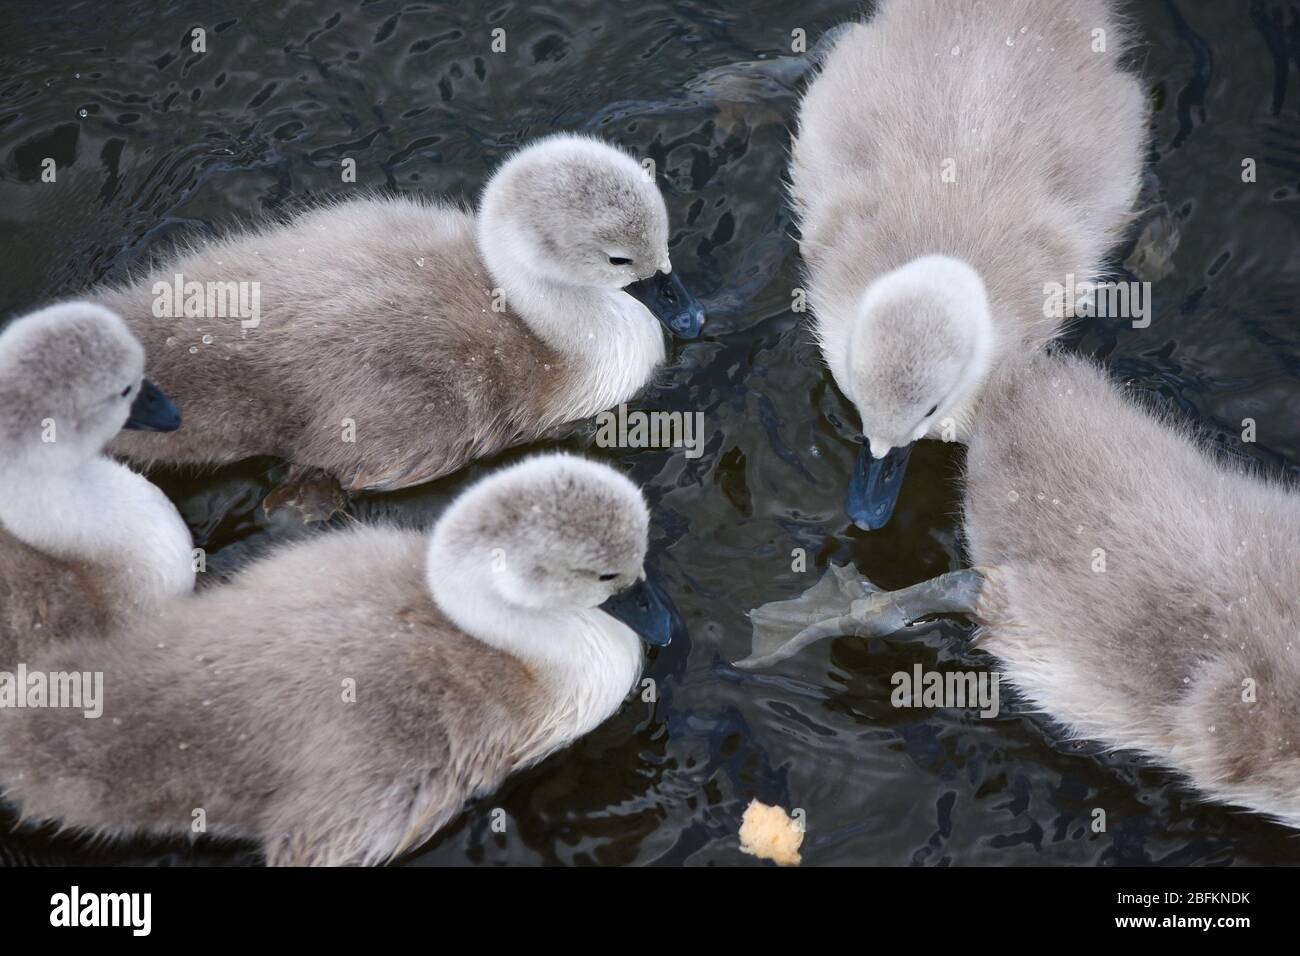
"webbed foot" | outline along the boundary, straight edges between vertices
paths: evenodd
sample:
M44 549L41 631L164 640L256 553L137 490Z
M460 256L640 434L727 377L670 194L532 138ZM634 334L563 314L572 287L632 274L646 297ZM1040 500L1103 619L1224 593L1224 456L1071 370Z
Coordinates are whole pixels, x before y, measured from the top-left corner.
M348 495L333 476L325 472L313 469L293 470L283 483L274 488L263 501L263 510L268 518L286 520L301 525L330 520L333 516L346 510L349 502Z
M882 591L858 573L852 565L830 566L821 579L801 596L760 606L749 613L753 627L752 653L734 664L747 669L768 666L795 655L802 648L821 639L844 636L878 637L890 635L920 618L940 613L974 614L985 577L978 569L961 569L897 591Z

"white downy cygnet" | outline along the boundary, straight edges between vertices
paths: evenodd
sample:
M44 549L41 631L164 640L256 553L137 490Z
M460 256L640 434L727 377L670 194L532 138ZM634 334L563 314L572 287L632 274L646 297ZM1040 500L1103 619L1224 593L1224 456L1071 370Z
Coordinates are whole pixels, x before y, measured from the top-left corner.
M103 448L122 429L172 429L180 425L176 410L159 390L142 377L145 353L118 316L99 306L78 301L52 306L14 320L0 332L0 667L25 660L37 649L59 639L102 633L194 587L191 535L173 505L159 489L134 471L104 456Z
M862 528L880 528L891 516L912 443L923 437L961 438L983 380L1008 355L1040 348L1058 334L1077 305L1047 294L1048 286L1086 288L1102 269L1103 257L1129 223L1143 163L1147 109L1140 81L1122 68L1130 44L1109 0L882 0L869 22L851 25L835 42L802 100L790 171L792 200L800 225L814 331L835 382L860 413L866 443L850 484L848 513Z
M35 661L42 671L103 671L106 689L101 720L58 709L0 711L0 784L29 820L48 820L101 836L190 834L195 808L203 808L208 833L258 840L271 864L378 864L429 839L471 799L599 725L618 709L642 670L641 641L663 644L684 628L672 604L644 574L649 514L638 487L607 466L571 456L551 455L526 460L478 481L450 504L431 534L365 525L291 545L247 567L228 583L171 603L163 614L102 641L69 642Z
M172 396L186 418L187 428L156 443L120 436L110 450L142 464L215 464L266 454L290 460L299 472L324 472L349 491L389 491L429 481L635 396L666 357L661 322L685 338L699 334L704 312L671 270L668 215L659 188L630 154L591 137L560 133L537 141L516 152L491 176L476 214L454 205L408 197L363 198L325 205L286 222L199 243L128 284L95 292L96 298L121 313L146 346L150 376ZM222 291L227 283L244 297L251 317L241 318Z

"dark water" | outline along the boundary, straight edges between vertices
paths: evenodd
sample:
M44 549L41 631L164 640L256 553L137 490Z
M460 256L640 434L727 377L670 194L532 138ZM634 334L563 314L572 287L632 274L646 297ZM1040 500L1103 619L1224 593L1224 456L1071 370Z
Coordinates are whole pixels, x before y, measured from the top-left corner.
M177 237L341 192L340 159L356 157L359 187L475 197L489 170L518 143L558 129L591 129L655 160L673 218L673 263L707 299L713 316L703 339L678 347L641 407L704 412L709 440L698 461L660 451L600 452L643 484L656 513L654 548L692 633L647 664L660 696L654 707L633 699L600 729L472 806L410 863L754 863L735 849L741 811L752 796L806 811L806 864L1009 864L1268 863L1300 861L1300 842L1287 830L1199 800L1168 774L1130 757L1064 742L1050 722L1007 703L994 721L955 711L894 710L888 677L901 668L987 668L959 620L919 626L908 639L822 643L774 671L742 675L726 663L748 652L748 608L804 590L829 560L851 560L882 587L899 587L961 565L955 449L933 442L919 448L894 522L880 533L849 528L840 506L853 455L856 418L831 384L790 306L799 268L781 178L803 62L790 54L790 30L803 27L810 41L860 9L856 2L263 3L5 3L0 9L0 316L8 317L125 271ZM1169 274L1154 283L1154 319L1145 331L1094 319L1070 341L1226 435L1257 419L1259 459L1276 467L1300 461L1300 4L1269 0L1146 0L1132 4L1156 114L1144 224L1179 237L1152 247L1172 255ZM158 475L219 570L236 566L287 530L269 523L258 505L279 474L274 462L252 462L209 475ZM255 863L256 853L236 844L119 844L104 848L28 830L0 838L0 858L100 862ZM459 486L514 453L423 489L356 502L362 520L397 516L427 526ZM189 53L189 29L207 27L208 54ZM588 450L593 432L583 426L559 445ZM40 159L57 158L58 183L40 182ZM490 30L507 29L507 53L489 52ZM1243 158L1258 161L1258 183L1241 186ZM1108 832L1091 833L1091 808L1107 809ZM791 571L793 548L807 549L812 571ZM490 830L489 810L505 810L506 833Z

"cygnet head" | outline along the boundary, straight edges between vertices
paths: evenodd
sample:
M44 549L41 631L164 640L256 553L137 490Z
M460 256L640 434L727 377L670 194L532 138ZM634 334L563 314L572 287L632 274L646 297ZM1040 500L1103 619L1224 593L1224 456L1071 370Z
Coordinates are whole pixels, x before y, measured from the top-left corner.
M968 400L987 372L993 329L983 282L975 270L960 260L941 256L927 256L913 261L871 282L860 301L849 349L850 396L861 415L863 431L876 457L924 437L950 412Z
M668 220L665 202L655 183L629 154L594 138L561 133L537 141L516 153L495 172L484 192L480 214L480 233L488 242L509 241L515 264L569 285L617 289L671 268L668 249Z
M179 426L179 415L162 393L143 379L144 349L115 313L92 303L74 302L51 306L13 321L0 334L0 456L9 463L49 470L72 470L97 455L124 426L168 430Z
M941 427L947 417L962 418L987 374L993 349L993 326L984 285L977 271L962 261L944 256L928 256L916 259L874 280L862 295L849 340L846 391L860 414L866 445L850 490L850 515L861 527L878 528L888 520L894 506L911 444Z
M635 594L650 603L641 610L677 613L657 587L647 597L644 565L648 543L649 513L640 490L627 478L603 464L568 455L554 454L532 458L494 473L472 486L451 504L431 535L429 568L430 588L441 604L450 587L461 593L450 601L455 605L472 592L476 600L522 612L566 611L602 607L654 643L667 643L668 634L645 633L645 620L631 620L609 604ZM439 580L450 572L457 581ZM667 602L667 609L655 607L656 602Z
M531 281L602 290L626 289L678 336L694 337L705 319L703 310L672 272L668 246L669 226L665 201L652 176L628 153L592 137L559 133L539 140L516 152L495 172L484 190L478 217L479 244L489 268L504 283L517 272Z

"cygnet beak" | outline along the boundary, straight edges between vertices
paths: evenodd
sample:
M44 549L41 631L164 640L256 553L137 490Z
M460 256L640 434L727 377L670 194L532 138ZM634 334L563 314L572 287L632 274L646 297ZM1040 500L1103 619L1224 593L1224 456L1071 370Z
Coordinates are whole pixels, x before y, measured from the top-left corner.
M135 430L165 432L174 431L181 426L181 417L179 411L162 390L147 379L144 379L130 409L129 416L123 426L123 430Z
M864 445L859 454L852 473L847 496L846 510L853 523L864 530L879 530L890 520L898 498L914 442L895 448L886 443L871 440L868 445Z
M693 339L699 335L706 318L705 310L699 302L686 288L679 277L663 269L653 276L632 283L623 289L643 304L676 338Z
M638 581L608 599L600 605L600 609L630 627L644 642L653 646L666 646L675 638L686 638L687 630L684 620L669 596L656 580L657 576L644 569Z

